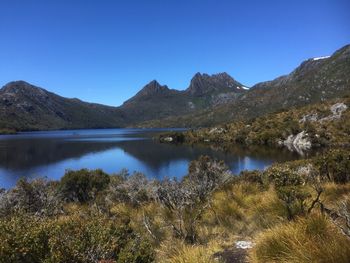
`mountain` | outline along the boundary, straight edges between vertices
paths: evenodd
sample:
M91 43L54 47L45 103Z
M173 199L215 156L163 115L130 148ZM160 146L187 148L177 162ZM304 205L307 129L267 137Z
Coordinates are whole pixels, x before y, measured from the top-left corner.
M264 115L268 113L285 110L291 108L324 101L330 99L350 95L350 45L347 45L337 51L331 56L309 59L303 62L293 71L287 75L279 77L271 81L262 82L255 85L237 99L217 106L211 109L205 109L199 112L142 123L140 126L153 127L160 125L164 126L191 127L208 126L238 120L250 119Z
M124 123L121 111L115 107L111 107L98 104L84 102L78 99L70 99L59 96L46 90L32 85L23 81L15 81L7 84L0 91L0 128L7 128L21 130L65 129L86 128L100 128L119 127Z
M350 44L336 51L332 56L308 59L288 75L279 77L271 81L261 82L248 89L226 73L221 73L212 75L197 73L193 76L187 89L181 90L174 90L153 80L145 86L135 95L119 107L113 107L84 102L77 99L68 99L29 84L23 81L17 81L9 83L0 90L0 129L34 130L51 129L128 127L189 127L208 126L232 121L256 118L265 114L345 96L350 94Z
M186 93L187 93L193 96L202 96L209 93L214 92L225 92L240 93L244 91L245 87L240 83L235 80L225 72L223 73L215 74L211 76L207 74L203 74L197 73L195 75L192 79L189 87L187 88Z
M245 92L243 85L237 82L226 73L211 75L197 73L193 78L189 87L185 91L181 91L170 89L165 85L160 85L155 79L144 87L134 96L128 100L120 107L113 107L97 104L84 102L77 99L73 99L65 98L23 81L16 81L6 84L0 91L0 129L29 130L65 129L86 128L105 128L134 126L140 122L182 115L191 112L196 112L228 101L232 101Z
M246 88L226 73L222 73L210 75L206 74L196 73L192 79L189 86L186 90L182 91L170 89L165 85L161 85L155 79L140 90L136 95L125 102L120 108L124 115L129 125L134 126L141 122L145 121L161 119L173 116L179 116L190 113L194 113L205 109L209 109L218 105L235 100L246 92Z

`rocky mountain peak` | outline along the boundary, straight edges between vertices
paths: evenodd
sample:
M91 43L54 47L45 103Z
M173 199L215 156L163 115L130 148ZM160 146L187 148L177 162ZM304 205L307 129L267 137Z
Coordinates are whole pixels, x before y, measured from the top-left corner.
M159 84L156 80L153 80L150 82L141 89L136 95L137 96L147 96L159 94L163 94L168 92L169 91L170 91L167 85L163 85Z
M148 98L167 94L171 92L167 85L162 85L157 82L159 81L153 80L150 82L141 89L136 95L125 102L123 103L126 104L130 102L135 101L136 101Z
M15 81L7 83L0 91L2 95L9 96L17 96L22 95L32 97L43 97L47 96L47 91L41 88L32 85L24 81L20 80L21 81Z
M225 92L241 92L245 90L244 86L240 83L233 79L230 75L225 72L211 75L206 74L202 74L198 72L194 76L191 81L190 85L187 89L186 92L193 96L199 95L203 95L207 93L220 91Z

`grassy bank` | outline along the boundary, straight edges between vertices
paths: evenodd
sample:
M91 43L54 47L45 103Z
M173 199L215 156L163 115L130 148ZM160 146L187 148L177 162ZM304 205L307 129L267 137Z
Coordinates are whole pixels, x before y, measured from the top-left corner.
M224 163L203 156L190 164L187 176L180 180L165 179L161 181L147 179L142 173L130 174L123 170L120 174L109 175L100 170L67 171L60 181L47 181L40 178L30 182L21 179L13 189L0 191L0 262L230 262L225 260L240 257L253 262L347 262L350 257L350 230L346 223L350 218L350 157L348 151L333 150L308 160L302 160L273 165L265 171L246 171L237 176L231 174ZM245 250L236 247L236 241L252 242L253 248Z

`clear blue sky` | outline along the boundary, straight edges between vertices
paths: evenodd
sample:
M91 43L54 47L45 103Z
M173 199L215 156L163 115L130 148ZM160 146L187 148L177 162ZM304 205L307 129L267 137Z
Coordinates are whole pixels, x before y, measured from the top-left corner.
M64 96L80 98L84 100L112 105L118 105L134 94L150 80L157 79L160 83L176 89L185 89L196 72L214 73L226 71L237 80L248 86L286 74L299 65L302 60L312 57L327 55L346 44L350 44L350 0L318 0L260 1L244 0L240 1L200 0L109 0L41 0L0 0L0 86L12 80L24 80Z

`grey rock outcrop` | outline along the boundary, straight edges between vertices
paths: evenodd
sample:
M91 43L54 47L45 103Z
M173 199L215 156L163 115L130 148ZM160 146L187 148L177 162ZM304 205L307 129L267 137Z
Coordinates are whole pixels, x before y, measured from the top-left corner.
M299 154L304 155L304 151L311 149L312 145L307 133L304 130L296 135L289 135L287 139L282 142L282 144L286 146L289 150L298 152Z

